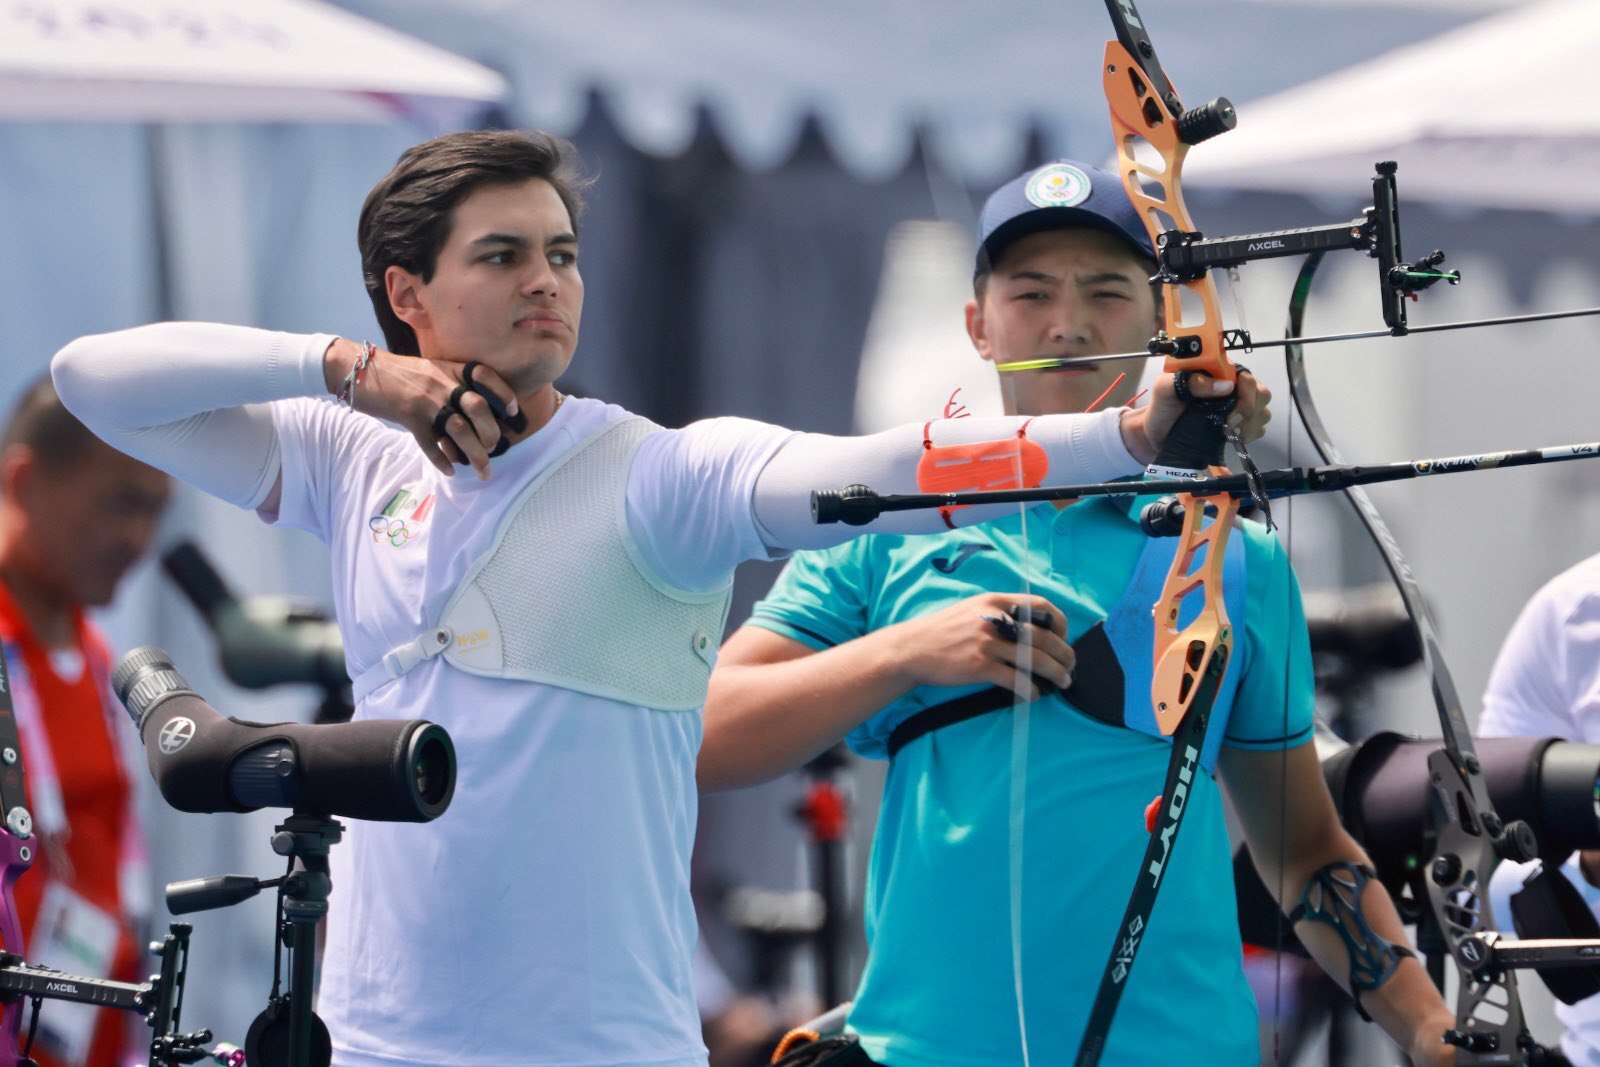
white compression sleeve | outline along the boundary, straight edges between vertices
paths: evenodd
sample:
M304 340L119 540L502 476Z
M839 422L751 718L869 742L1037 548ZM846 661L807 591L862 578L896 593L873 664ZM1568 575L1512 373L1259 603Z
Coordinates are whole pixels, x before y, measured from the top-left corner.
M837 437L804 433L789 440L770 460L756 483L754 513L768 548L776 552L830 547L865 533L933 533L948 529L937 509L885 513L866 526L815 525L810 510L810 491L862 484L882 493L919 493L916 471L924 451L923 424L912 424L864 437ZM930 438L937 446L1010 440L1027 421L1027 438L1043 448L1049 460L1046 485L1099 482L1141 473L1144 467L1124 447L1119 428L1120 408L1092 414L1053 415L1028 418L1014 416L937 420L931 424ZM962 509L953 520L962 527L1016 512L1014 504Z
M243 327L195 323L165 323L80 338L59 351L52 362L52 376L64 405L100 437L118 449L222 499L247 508L259 507L277 481L280 469L277 437L268 402L287 398L326 395L322 359L332 335L296 335Z

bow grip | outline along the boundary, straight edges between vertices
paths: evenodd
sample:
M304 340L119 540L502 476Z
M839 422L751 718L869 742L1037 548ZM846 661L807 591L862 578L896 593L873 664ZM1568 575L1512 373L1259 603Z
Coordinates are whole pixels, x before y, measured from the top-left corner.
M1201 470L1221 465L1226 438L1224 433L1225 421L1236 405L1236 394L1229 394L1221 397L1201 398L1194 395L1190 388L1190 379L1197 371L1187 370L1176 373L1174 382L1177 395L1185 404L1184 410L1167 434L1154 462L1155 466L1186 470Z

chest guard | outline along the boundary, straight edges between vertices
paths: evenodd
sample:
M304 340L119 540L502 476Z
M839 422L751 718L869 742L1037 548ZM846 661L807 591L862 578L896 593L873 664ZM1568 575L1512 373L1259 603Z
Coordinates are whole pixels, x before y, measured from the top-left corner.
M1063 695L1077 711L1108 725L1123 727L1161 738L1152 703L1150 680L1153 675L1154 606L1178 548L1177 538L1150 538L1141 552L1130 581L1106 619L1071 642L1076 654L1072 685ZM1009 689L989 688L910 713L893 727L885 746L891 759L907 744L929 732L994 711L1011 709L1015 699ZM1241 671L1237 655L1228 662L1215 699L1200 764L1211 773L1226 729ZM1236 633L1247 616L1246 555L1242 537L1230 537L1224 560L1224 603ZM1190 599L1180 610L1180 626L1200 610L1199 599Z
M1134 681L1121 687L1120 711L1118 724L1154 737L1162 737L1155 716L1149 681L1153 676L1154 622L1152 607L1157 601L1178 547L1178 538L1151 538L1142 552L1129 585L1104 622L1094 629L1101 629L1122 677ZM1237 533L1227 539L1223 579L1224 603L1235 633L1242 633L1248 612L1244 537ZM1214 702L1201 759L1202 766L1211 773L1224 737L1241 674L1240 656L1234 655L1228 662ZM1180 606L1179 628L1186 625L1202 608L1198 597L1191 597ZM1073 689L1067 691L1068 700L1074 697ZM1079 675L1074 671L1074 690Z
M730 604L731 585L704 594L675 589L655 574L641 556L627 527L626 494L630 461L642 441L661 428L637 416L607 424L534 479L508 506L487 552L475 562L452 595L434 628L392 651L354 681L357 701L429 658L440 656L455 668L481 676L543 683L630 704L664 710L694 711L703 705L711 668Z

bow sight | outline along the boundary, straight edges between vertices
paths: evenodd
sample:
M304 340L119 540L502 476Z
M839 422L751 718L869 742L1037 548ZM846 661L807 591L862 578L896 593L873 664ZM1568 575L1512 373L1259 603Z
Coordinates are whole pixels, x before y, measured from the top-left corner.
M1446 257L1443 251L1435 250L1414 263L1404 262L1401 243L1394 161L1376 163L1377 174L1372 183L1374 204L1359 217L1346 223L1209 239L1197 232L1170 230L1156 236L1158 272L1154 280L1168 284L1198 279L1214 268L1228 268L1254 261L1347 249L1365 251L1378 261L1383 320L1393 336L1408 334L1405 302L1440 281L1459 284L1461 274L1436 270ZM1182 357L1199 351L1197 338L1180 337L1151 342L1151 354ZM1249 348L1253 345L1246 330L1225 330L1229 348Z

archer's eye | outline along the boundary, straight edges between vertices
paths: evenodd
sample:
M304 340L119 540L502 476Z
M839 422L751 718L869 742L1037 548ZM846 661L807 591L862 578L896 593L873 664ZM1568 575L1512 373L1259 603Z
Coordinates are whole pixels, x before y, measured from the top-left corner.
M576 265L578 258L577 250L564 250L551 253L550 257L550 261L553 266L564 267L570 267Z

